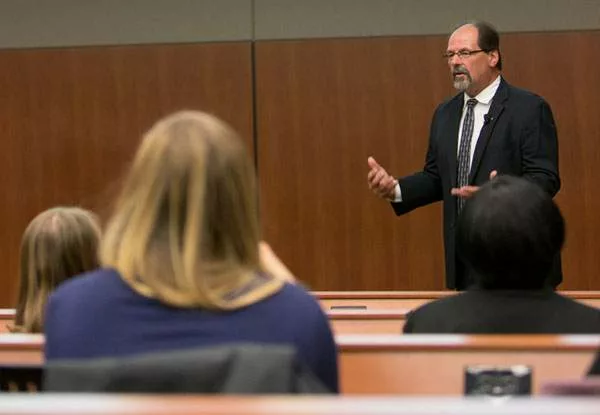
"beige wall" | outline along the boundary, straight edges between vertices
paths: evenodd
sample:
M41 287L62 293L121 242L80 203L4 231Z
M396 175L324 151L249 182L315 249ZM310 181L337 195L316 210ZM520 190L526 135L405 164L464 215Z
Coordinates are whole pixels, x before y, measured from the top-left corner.
M488 20L496 25L501 32L519 32L596 29L600 28L600 0L506 0L500 1L478 0L303 0L256 0L255 34L258 39L375 36L384 35L405 35L446 34L458 23L468 20L481 19Z
M252 34L251 1L247 0L0 0L0 48L50 47L92 45L159 43L168 43L241 40L250 39Z
M446 34L458 23L473 19L487 19L496 25L501 32L558 31L600 29L600 0L506 0L502 1L462 0L455 1L441 0L12 0L0 0L0 48L52 47L88 45L161 43L334 37L353 37L391 35Z

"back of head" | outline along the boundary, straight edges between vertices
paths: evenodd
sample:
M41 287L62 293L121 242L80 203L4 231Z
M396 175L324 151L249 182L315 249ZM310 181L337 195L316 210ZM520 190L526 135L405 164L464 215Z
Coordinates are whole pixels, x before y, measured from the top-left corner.
M522 178L506 176L499 176L482 186L466 204L458 220L457 231L457 249L461 258L475 273L476 282L481 288L496 289L539 289L545 286L547 276L563 245L565 232L563 218L559 209L550 196L534 183Z
M14 331L40 332L43 324L43 312L48 296L53 289L66 279L98 267L98 258L97 253L100 236L100 228L97 219L93 213L77 207L57 207L45 211L36 216L29 224L22 237L20 259L20 289Z
M500 49L500 37L498 32L494 26L487 22L483 21L475 21L471 23L477 28L478 32L478 42L479 48L487 52L494 51L494 50L498 51L499 58L496 67L498 70L502 70L502 59Z
M281 288L282 283L260 275L258 254L259 232L254 171L252 163L241 140L231 128L216 117L201 112L183 111L160 120L145 134L126 179L101 245L101 258L104 265L115 268L132 288L143 295L158 299L173 306L186 307L200 306L223 309L237 308L257 301Z

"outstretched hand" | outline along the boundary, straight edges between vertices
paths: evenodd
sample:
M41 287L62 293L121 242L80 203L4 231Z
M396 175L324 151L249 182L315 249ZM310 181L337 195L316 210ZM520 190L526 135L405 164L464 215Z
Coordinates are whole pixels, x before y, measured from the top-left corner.
M395 197L395 189L398 182L393 176L389 175L385 169L377 163L377 161L372 157L368 157L368 165L370 169L367 176L369 188L378 196L390 201L393 201Z
M479 186L463 186L463 187L451 189L451 194L455 196L465 198L469 198L475 193L479 190ZM497 176L497 172L498 171L494 170L490 173L489 179L491 180Z

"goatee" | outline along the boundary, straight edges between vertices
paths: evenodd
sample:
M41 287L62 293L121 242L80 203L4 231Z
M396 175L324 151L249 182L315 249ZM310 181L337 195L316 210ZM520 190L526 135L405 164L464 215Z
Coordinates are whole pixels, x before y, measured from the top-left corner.
M461 66L456 67L452 72L453 78L453 85L455 89L462 92L466 91L471 84L472 80L470 74L466 68ZM457 75L463 75L462 76Z

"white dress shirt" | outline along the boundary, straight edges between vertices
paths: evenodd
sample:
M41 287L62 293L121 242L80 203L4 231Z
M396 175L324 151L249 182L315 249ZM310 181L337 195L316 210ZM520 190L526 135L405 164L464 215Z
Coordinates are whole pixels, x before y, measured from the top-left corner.
M478 101L474 108L474 121L473 136L471 137L470 150L470 157L469 166L471 166L477 142L485 120L485 116L489 111L492 100L500 84L501 78L499 75L493 82L484 89L476 96L474 98ZM467 100L471 98L465 91L464 96L463 109L459 126L457 142L457 157L459 151L464 118L466 114ZM400 185L396 183L394 203L402 202L402 197Z

